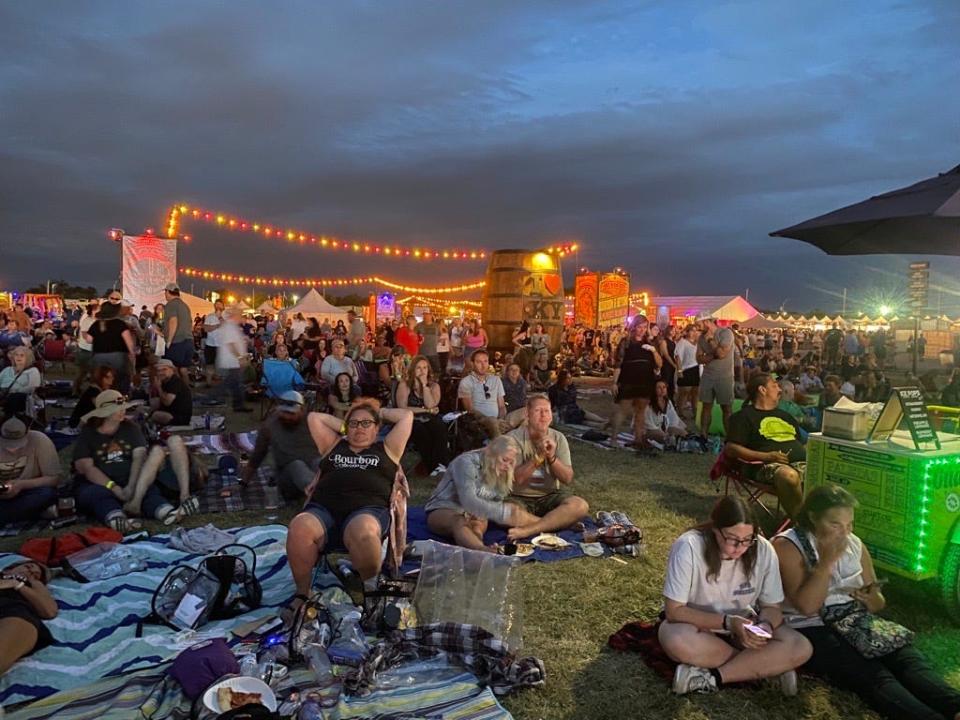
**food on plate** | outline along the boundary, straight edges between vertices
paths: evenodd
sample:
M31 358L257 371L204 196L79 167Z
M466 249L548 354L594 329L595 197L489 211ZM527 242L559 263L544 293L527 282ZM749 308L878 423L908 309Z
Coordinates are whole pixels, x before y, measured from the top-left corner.
M248 704L262 704L262 693L249 693L233 690L229 687L223 686L217 690L217 699L220 710L224 712L229 710L238 708Z

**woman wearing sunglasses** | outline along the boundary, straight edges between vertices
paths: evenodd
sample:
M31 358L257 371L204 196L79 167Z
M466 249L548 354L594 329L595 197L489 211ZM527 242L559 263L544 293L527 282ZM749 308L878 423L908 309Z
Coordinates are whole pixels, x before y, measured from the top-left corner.
M366 590L375 590L381 564L381 544L390 526L390 499L400 461L411 433L414 413L407 409L379 409L373 402L359 402L348 411L344 420L328 414L310 413L307 423L322 459L317 477L306 490L308 500L303 511L291 520L287 542L287 553L296 588L292 609L306 600L310 592L313 569L324 549L346 547L353 567ZM383 441L377 440L382 421L394 424Z
M716 503L708 521L686 532L675 541L669 554L664 591L664 619L659 629L659 640L668 656L679 664L674 674L673 689L677 694L715 692L724 684L755 680L767 677L779 677L782 692L789 697L797 692L796 669L811 656L811 645L804 637L784 624L780 607L784 598L777 557L770 542L761 536L753 510L738 496L725 496Z
M51 644L53 640L42 620L55 618L58 613L57 604L46 587L49 577L49 569L39 563L30 561L17 563L6 568L0 574L0 675L6 672L17 660Z

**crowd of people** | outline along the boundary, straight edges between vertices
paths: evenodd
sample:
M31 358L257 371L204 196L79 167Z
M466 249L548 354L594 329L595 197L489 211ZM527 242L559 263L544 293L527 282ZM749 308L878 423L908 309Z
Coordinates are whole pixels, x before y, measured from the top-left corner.
M572 527L590 513L587 501L573 492L575 470L567 438L555 425L586 425L610 431L609 442L620 447L619 430L632 414L633 446L645 453L709 436L713 405L718 405L726 437L723 455L759 482L773 486L794 526L770 540L763 538L752 506L735 496L721 497L707 520L675 540L667 564L659 642L677 666L672 687L676 693L711 692L732 683L773 677L787 696L797 693L797 668L805 668L857 693L888 718L960 717L960 695L932 673L920 653L907 643L870 657L831 629L844 612L879 612L885 604L868 550L851 530L856 500L832 485L803 494L804 438L816 418L805 410L827 407L842 396L865 400L885 398L888 339L832 329L824 333L752 333L705 317L682 328L659 326L641 315L621 329L566 328L556 354L543 324L523 322L514 332L511 351L493 353L479 319L442 321L428 312L371 328L354 313L336 324L297 315L280 320L269 314L248 319L219 302L208 316L192 318L176 284L170 284L164 305L136 314L118 291L38 336L33 318L23 330L21 307L7 317L7 331L1 337L8 365L0 374L5 419L0 427L0 523L53 513L64 478L52 440L37 429L29 404L43 380L35 359L44 357L43 342L75 342L77 405L69 424L79 429L72 453L72 491L78 510L123 533L140 528L140 517L173 524L199 510L196 494L206 475L177 434L156 433L156 428L189 426L195 391L203 385L214 399L229 399L237 412L250 411L250 396L263 391L274 406L262 423L240 481L250 483L270 456L280 493L304 508L291 520L286 549L295 587L290 611L308 599L314 566L327 549L345 549L354 570L352 590L361 604L381 576L382 541L395 528L390 501L401 485L400 462L410 447L417 449L423 473L439 477L425 505L429 530L450 542L475 551L501 551L483 539L490 523L505 528L510 543ZM42 620L55 615L43 567L25 563L0 574L0 670L50 641ZM609 374L613 399L609 419L580 408L574 377ZM272 386L268 363L287 369L286 385ZM741 410L732 412L736 397L746 400Z

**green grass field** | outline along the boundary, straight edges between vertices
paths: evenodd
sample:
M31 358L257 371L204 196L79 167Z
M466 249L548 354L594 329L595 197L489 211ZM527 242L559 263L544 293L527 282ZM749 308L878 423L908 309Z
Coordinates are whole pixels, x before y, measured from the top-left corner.
M875 717L856 697L802 677L799 697L785 700L775 689L726 689L718 695L675 697L664 681L647 668L637 655L615 653L606 647L607 637L628 621L658 615L668 547L680 533L706 516L718 493L707 477L713 456L669 455L654 459L636 458L632 453L603 450L571 440L576 477L576 491L590 502L591 510L623 510L644 529L647 555L623 564L610 559L585 558L552 564L528 564L521 568L524 602L524 652L541 657L547 666L547 686L507 697L503 704L520 720L651 718L756 720L771 718L844 719ZM893 578L886 589L890 617L917 630L917 644L953 685L960 688L960 625L951 623L937 601L936 589ZM212 522L221 527L266 523L265 511L192 517L190 525ZM412 504L423 504L435 483L433 478L411 477ZM253 418L229 418L230 428L239 430L257 424ZM0 550L14 550L22 539L0 540ZM602 397L588 403L594 410L605 411ZM150 532L165 532L159 523L146 523ZM294 510L282 511L280 522L288 520Z

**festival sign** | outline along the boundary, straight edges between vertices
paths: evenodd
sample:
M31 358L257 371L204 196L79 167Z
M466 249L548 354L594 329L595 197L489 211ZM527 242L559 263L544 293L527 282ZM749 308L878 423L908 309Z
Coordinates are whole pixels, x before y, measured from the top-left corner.
M598 327L606 327L623 325L627 320L629 314L630 292L630 286L629 275L612 272L601 274L598 287Z
M377 297L376 316L378 324L383 321L390 319L395 319L395 315L396 307L394 294L389 292L381 292Z
M141 236L126 236L122 237L122 287L124 298L138 308L143 305L150 307L165 302L164 289L167 284L177 280L177 241L149 235Z
M597 272L585 272L577 275L575 279L574 310L574 321L588 327L597 327L598 290L599 276Z

